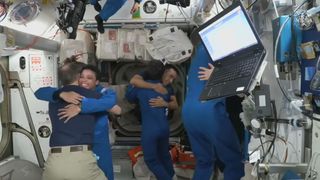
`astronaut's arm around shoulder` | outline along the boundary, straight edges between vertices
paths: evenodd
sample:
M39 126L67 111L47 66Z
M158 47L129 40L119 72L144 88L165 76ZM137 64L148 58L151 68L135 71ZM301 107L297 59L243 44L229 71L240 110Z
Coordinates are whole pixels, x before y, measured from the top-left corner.
M175 95L171 95L170 97L170 101L168 103L168 109L170 110L174 110L178 109L178 105L177 100Z
M106 89L103 93L102 91L102 95L99 99L89 98L84 98L82 99L81 110L82 113L88 113L99 112L103 112L112 108L116 105L116 93L114 90L110 89Z
M137 95L137 88L136 88L131 84L129 84L126 91L125 96L125 98L129 101L127 102L133 103L137 103L138 100Z
M168 93L166 88L160 83L152 83L145 81L141 75L136 74L131 78L130 83L131 85L135 87L142 88L151 89L157 92L162 94L166 94Z
M35 93L34 93L37 99L50 102L54 102L58 99L54 98L54 94L58 91L58 88L51 87L47 86L49 87L42 87L36 90Z

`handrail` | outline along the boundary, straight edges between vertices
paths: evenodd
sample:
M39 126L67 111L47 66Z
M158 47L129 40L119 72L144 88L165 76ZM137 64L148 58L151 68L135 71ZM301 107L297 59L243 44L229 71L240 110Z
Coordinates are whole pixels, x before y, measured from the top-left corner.
M29 138L33 145L38 162L39 166L39 167L43 168L44 167L44 163L45 161L42 153L40 144L37 136L37 132L35 129L32 118L27 101L22 86L22 84L18 77L18 73L16 72L9 72L11 73L10 80L13 85L18 88L19 92L22 102L26 115L27 119L31 132L28 131L21 127L17 124L15 123L11 123L10 125L12 133L13 132L17 132L21 133L25 135Z
M1 120L0 118L2 129L2 134L0 144L0 159L3 159L10 155L9 151L8 153L8 148L12 148L12 134L10 130L10 126L9 126L12 120L11 114L10 111L11 103L10 99L9 80L8 75L5 70L3 66L0 63L0 72L2 80L3 94L3 101L0 105L0 112Z

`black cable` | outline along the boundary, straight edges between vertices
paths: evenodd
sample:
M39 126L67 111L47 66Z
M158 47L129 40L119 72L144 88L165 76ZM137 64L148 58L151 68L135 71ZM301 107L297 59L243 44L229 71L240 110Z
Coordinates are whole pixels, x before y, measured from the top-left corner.
M265 150L263 144L261 136L259 136L259 138L261 145L263 154L265 154Z
M256 0L250 4L246 9L247 10L248 10L259 0Z
M170 6L169 2L167 5L166 11L165 14L166 12L165 18L165 22L164 20L165 24L167 20L167 16L169 12L169 4Z
M272 141L272 145L273 147L277 136L277 124L278 126L277 112L275 102L273 99L271 102L272 107L271 105L272 108L275 120L275 127L274 132L275 130L274 135L274 137ZM272 158L274 154L275 148L273 148L270 158L270 159Z
M270 140L263 142L263 143L254 149L249 155L249 157L255 152L258 150L259 150L260 147L264 145L262 144L265 144L273 141L271 140Z
M261 162L264 162L265 159L268 154L269 154L272 147L273 145L274 147L275 140L277 136L277 113L276 109L275 102L273 99L271 102L273 114L275 121L275 131L274 136L270 145L268 148L267 152L266 153L262 158ZM274 153L274 148L270 158L271 159Z
M218 2L222 9L224 10L226 8L221 4L223 3L219 0L218 1Z

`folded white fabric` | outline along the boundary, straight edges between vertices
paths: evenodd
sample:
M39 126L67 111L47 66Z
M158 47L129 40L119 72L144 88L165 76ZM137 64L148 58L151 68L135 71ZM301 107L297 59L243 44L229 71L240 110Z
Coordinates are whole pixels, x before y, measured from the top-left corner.
M180 63L187 60L191 57L193 49L193 46L190 40L186 34L175 26L171 26L160 29L159 29L152 34L148 37L148 41L146 44L146 49L153 59L162 61L164 64L167 63L173 64Z

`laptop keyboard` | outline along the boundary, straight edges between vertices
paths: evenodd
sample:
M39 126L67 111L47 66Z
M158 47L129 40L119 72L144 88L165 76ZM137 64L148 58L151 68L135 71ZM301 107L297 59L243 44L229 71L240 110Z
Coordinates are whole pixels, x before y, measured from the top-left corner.
M218 68L214 70L214 74L215 78L210 78L210 82L208 82L208 85L216 85L220 84L224 82L249 76L252 74L254 68L256 63L259 62L259 58L261 57L261 52L257 52L259 53L249 54L251 55L246 54L245 56L241 57L235 57L238 59L244 59L241 61L236 61L236 63L233 63L229 65L224 64L223 66L226 66L223 68Z

